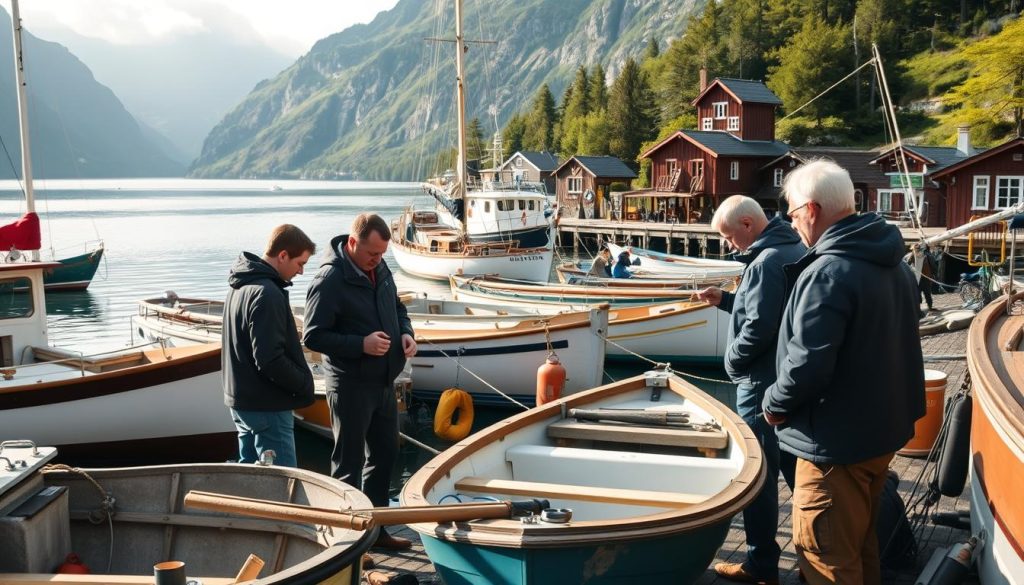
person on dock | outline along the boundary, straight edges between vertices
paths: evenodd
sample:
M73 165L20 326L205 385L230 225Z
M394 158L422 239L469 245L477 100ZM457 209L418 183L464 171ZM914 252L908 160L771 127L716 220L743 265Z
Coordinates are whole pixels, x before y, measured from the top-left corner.
M230 287L224 304L222 330L222 373L225 398L238 433L239 463L254 463L262 459L267 451L273 451L274 465L297 467L292 410L314 404L314 379L304 357L286 289L296 275L302 275L304 266L315 251L315 244L296 226L285 224L274 229L262 257L243 251L231 269L228 281Z
M388 507L391 472L399 451L398 410L393 383L417 348L411 323L406 308L399 299L391 271L383 260L391 235L386 222L379 215L364 213L356 217L349 233L332 238L325 261L308 289L303 340L307 348L324 354L327 400L331 414L334 445L331 457L331 475L362 490L376 507ZM395 550L408 549L412 542L381 531L375 546Z
M609 264L611 259L611 251L607 248L602 248L594 259L589 271L587 275L602 278L607 278L611 277L611 272Z
M630 253L624 249L619 255L612 269L611 273L613 278L619 278L621 279L632 278L632 275L629 270L630 262Z
M761 444L768 476L758 496L743 512L747 546L747 559L738 563L717 563L713 569L720 576L736 582L773 584L778 582L778 565L782 550L776 540L778 525L778 478L780 470L786 482L792 489L795 459L787 453L780 453L778 439L773 428L764 420L761 405L765 390L775 379L775 356L779 327L786 298L786 279L784 266L800 259L807 252L798 235L788 223L777 217L769 221L760 205L753 198L737 195L724 200L714 215L710 224L737 253L735 259L746 264L740 283L734 294L717 287L706 288L698 293L698 298L731 314L724 363L728 376L736 385L736 411L751 428Z
M903 259L906 247L899 230L874 214L856 214L854 188L848 172L831 161L818 160L803 165L788 175L783 186L794 227L809 249L797 263L787 267L787 280L792 290L783 314L776 358L777 380L767 388L762 406L767 423L776 425L781 449L797 456L792 521L799 566L808 583L877 584L881 582L879 548L875 524L890 461L914 434L914 422L925 414L923 363L918 327L918 292L915 277Z

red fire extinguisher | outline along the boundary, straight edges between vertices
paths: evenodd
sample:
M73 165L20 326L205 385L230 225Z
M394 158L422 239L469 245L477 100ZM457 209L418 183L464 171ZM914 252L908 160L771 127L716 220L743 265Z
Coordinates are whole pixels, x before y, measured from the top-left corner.
M559 361L558 357L553 351L547 358L545 363L538 368L537 373L536 405L539 406L555 400L559 399L565 384L566 376L566 371Z
M68 554L63 564L62 564L57 568L56 573L71 574L88 574L91 572L87 566L83 563L77 554L72 552Z

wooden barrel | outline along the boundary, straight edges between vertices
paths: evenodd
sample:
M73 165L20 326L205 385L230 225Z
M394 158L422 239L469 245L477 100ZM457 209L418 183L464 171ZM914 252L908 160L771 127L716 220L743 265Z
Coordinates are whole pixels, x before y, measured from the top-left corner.
M926 414L915 422L915 433L913 438L897 453L904 456L920 457L928 455L939 433L944 416L945 392L947 381L947 373L937 370L925 369Z

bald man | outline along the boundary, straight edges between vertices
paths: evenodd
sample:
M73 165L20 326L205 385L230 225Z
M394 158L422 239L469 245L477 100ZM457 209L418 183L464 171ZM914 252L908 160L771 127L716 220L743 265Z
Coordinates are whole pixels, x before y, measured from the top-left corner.
M736 252L735 258L746 265L735 295L714 287L701 291L698 297L732 314L724 362L726 371L737 386L736 411L753 430L764 450L768 477L759 495L743 513L747 544L747 557L742 563L719 563L714 568L718 575L737 582L765 584L778 583L778 566L781 550L776 540L778 522L777 483L780 467L787 482L791 487L795 460L788 456L781 462L777 436L762 414L761 405L765 390L775 379L775 357L779 326L786 299L786 277L783 267L799 260L806 250L797 233L780 217L768 220L759 204L751 198L739 195L725 199L713 216L711 225Z

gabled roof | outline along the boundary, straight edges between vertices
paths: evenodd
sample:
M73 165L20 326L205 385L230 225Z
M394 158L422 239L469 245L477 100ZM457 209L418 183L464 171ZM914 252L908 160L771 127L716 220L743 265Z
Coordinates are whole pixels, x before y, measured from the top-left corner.
M707 131L685 130L678 133L686 139L707 151L714 156L769 157L778 157L789 151L789 145L780 141L742 140L727 132L717 131Z
M969 158L955 147L903 145L909 156L914 156L929 165L929 175L933 175L937 171L959 163ZM870 162L877 163L893 154L896 148L892 147L884 150ZM976 149L975 156L989 149Z
M888 185L888 178L880 167L873 163L877 156L877 151L853 147L799 147L794 149L805 162L815 159L822 158L831 160L849 172L853 183L881 187Z
M518 154L536 169L542 172L551 172L559 166L557 157L552 153L545 151L518 151L509 158L500 168L505 169Z
M981 160L1001 153L1020 145L1024 145L1024 137L1018 136L998 146L991 148L982 150L969 157L962 158L958 161L943 167L939 170L929 173L930 178L934 179L954 172Z
M558 172L567 165L574 160L584 168L592 175L597 177L618 178L627 178L631 179L637 177L636 173L618 158L609 156L573 156L561 164L554 172Z
M781 99L776 95L761 81L729 78L715 78L690 104L695 105L716 85L720 86L728 93L741 103L763 103L777 105L782 105Z

